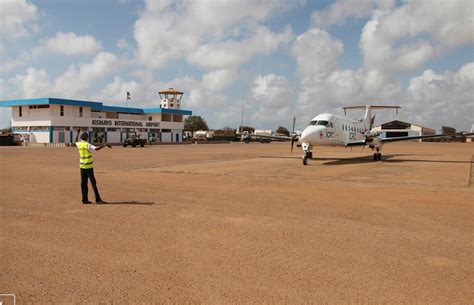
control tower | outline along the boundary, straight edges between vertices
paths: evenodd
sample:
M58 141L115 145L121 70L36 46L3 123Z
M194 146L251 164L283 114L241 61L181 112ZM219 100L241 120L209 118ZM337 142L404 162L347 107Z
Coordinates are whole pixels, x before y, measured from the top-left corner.
M159 91L160 99L160 108L169 109L181 109L181 100L183 93L173 88L169 88L161 91Z

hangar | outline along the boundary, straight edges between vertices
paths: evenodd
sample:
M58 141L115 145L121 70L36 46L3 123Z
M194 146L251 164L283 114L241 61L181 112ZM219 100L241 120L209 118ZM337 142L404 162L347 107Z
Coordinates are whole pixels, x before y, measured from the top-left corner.
M52 98L21 99L15 100L0 101L0 106L12 108L11 122L12 131L17 134L21 134L26 143L62 143L66 144L74 142L79 131L88 131L90 135L90 142L122 143L129 135L138 135L155 143L164 142L182 142L182 137L184 126L184 117L192 114L192 110L181 110L181 100L183 93L171 88L159 92L161 101L158 108L139 108L112 106L107 106L100 102Z
M412 136L427 135L431 135L436 134L436 130L432 129L418 125L397 120L391 121L374 127L372 130L379 132L382 137L401 137Z

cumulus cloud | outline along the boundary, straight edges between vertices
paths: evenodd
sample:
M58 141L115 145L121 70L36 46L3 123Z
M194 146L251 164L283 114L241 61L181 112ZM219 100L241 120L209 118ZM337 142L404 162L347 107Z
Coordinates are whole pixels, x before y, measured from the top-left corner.
M17 68L27 65L31 58L30 54L26 52L22 52L14 59L4 58L4 59L0 61L0 76L9 72ZM0 53L0 58L2 58L1 55Z
M452 1L436 1L421 0L407 2L393 9L384 11L380 10L375 11L371 19L364 27L359 44L364 58L364 66L384 70L392 73L412 71L419 68L429 60L440 55L445 51L461 45L474 42L473 27L474 18L472 14L474 3L468 0Z
M322 30L313 28L297 37L292 48L292 53L298 64L298 69L301 79L301 89L295 107L295 113L301 118L299 122L309 120L313 116L319 113L326 112L338 113L342 106L358 104L375 103L388 103L398 97L401 91L400 83L378 69L361 69L357 71L346 69L341 69L337 63L343 52L343 43L333 38L330 34Z
M393 7L395 4L395 0L360 0L356 1L352 0L338 0L322 11L316 11L312 13L311 19L313 27L328 27L334 25L339 25L344 24L347 18L360 18L369 16L374 9L381 9L385 10Z
M449 71L439 74L430 69L424 71L422 75L412 78L405 96L406 104L404 112L409 119L425 126L438 129L443 125L448 126L453 126L465 130L470 130L469 128L474 122L474 62L464 64L458 71L453 73Z
M29 1L23 0L9 0L7 1L2 1L0 12L0 34L11 39L15 39L27 36L37 31L38 27L35 22L38 17L38 10L36 6Z
M199 88L195 88L190 91L187 100L186 105L190 105L188 106L195 109L204 109L202 108L211 109L217 109L215 108L225 111L220 107L224 105L228 98L223 94Z
M274 49L283 38L260 26L270 16L276 12L293 7L299 3L284 1L264 1L256 0L234 1L209 1L201 0L185 2L178 4L171 1L155 1L149 0L135 24L134 35L138 45L138 54L141 61L151 68L159 68L171 61L180 58L187 58L189 63L210 69L234 68L254 55L268 52ZM264 51L254 46L256 39L262 39ZM212 52L213 59L208 61L206 52ZM253 44L250 48L246 49L244 44ZM244 52L238 55L233 48ZM241 59L237 56L243 54L245 58ZM288 36L288 29L282 34Z
M260 129L265 128L271 128L276 130L278 126L282 124L281 122L290 122L292 117L292 110L294 102L294 93L289 82L284 76L272 74L260 75L255 79L251 88L251 97L250 101L246 101L246 105L252 107L252 109L249 118L255 127ZM286 127L289 128L288 124Z
M117 48L122 49L126 49L130 47L128 43L125 39L119 39L116 44Z
M292 103L293 95L292 90L288 81L285 77L273 74L269 74L264 76L259 75L255 81L251 92L254 99L262 106L266 108L281 108L286 107Z
M202 86L210 90L215 91L219 91L224 89L229 86L232 82L238 78L237 71L229 69L221 69L217 70L213 70L206 74L202 78Z
M36 50L36 52L47 52L66 55L93 55L98 53L102 48L101 44L93 37L89 35L80 36L74 33L70 32L66 33L58 32L55 36L41 41L40 46Z
M62 92L67 94L72 97L76 97L83 93L94 81L112 72L117 61L118 61L116 55L106 52L101 52L89 63L80 64L78 68L74 65L70 66L65 73L55 80L54 87L56 92Z
M113 70L111 68L117 60L115 55L106 52L102 52L95 57L92 62L80 64L78 68L72 64L65 73L53 80L51 80L47 72L43 69L39 69L32 67L27 68L24 74L18 74L2 83L9 88L4 92L8 92L8 96L3 96L0 98L29 98L46 97L55 95L60 97L77 99L85 95L86 90L90 89L91 85L97 80L102 78Z
M135 99L138 98L143 98L143 96L140 96L141 89L143 89L137 81L133 80L126 82L121 78L116 76L111 83L107 85L95 96L98 100L111 102L115 104L123 102L126 100L127 92L133 93L132 97L133 101L130 101L129 106L133 106ZM136 98L135 94L135 93L139 95Z
M218 43L204 44L198 47L196 51L189 54L186 60L193 65L209 69L234 68L247 61L255 55L262 54L267 54L273 51L282 44L288 43L293 37L292 29L288 27L280 33L274 33L265 27L258 27L253 36L241 41L234 41L232 40Z
M321 76L337 68L337 61L343 51L343 44L338 40L334 39L325 31L313 28L298 36L292 47L292 54L297 60L299 72L304 76Z
M33 67L29 67L23 75L19 74L12 78L7 81L10 95L8 98L32 98L45 97L51 94L52 92L50 81L49 77L46 71L42 69L37 69Z

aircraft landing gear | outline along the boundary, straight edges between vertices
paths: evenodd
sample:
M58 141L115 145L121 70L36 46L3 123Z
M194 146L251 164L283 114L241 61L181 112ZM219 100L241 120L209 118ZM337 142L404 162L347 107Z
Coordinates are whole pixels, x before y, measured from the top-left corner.
M374 161L381 161L382 159L382 154L380 153L374 153L373 155Z
M380 151L380 148L378 147L377 146L376 151L373 155L374 161L381 161L382 159L382 155Z
M310 146L308 144L304 143L302 144L303 152L303 165L308 165L308 160L311 159L312 159L313 155L311 151L310 150Z

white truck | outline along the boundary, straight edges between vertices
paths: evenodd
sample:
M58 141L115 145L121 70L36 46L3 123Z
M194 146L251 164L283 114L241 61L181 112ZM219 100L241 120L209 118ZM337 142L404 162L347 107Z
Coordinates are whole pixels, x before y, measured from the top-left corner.
M213 135L213 131L206 131L200 130L195 132L194 131L193 137L193 141L208 141L212 139Z
M250 133L246 131L243 131L242 134L243 142L248 143L252 141L257 141L261 143L269 143L273 140L270 138L264 136L269 136L273 135L272 131L270 130L256 130L252 133Z

